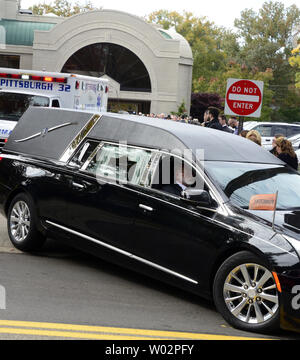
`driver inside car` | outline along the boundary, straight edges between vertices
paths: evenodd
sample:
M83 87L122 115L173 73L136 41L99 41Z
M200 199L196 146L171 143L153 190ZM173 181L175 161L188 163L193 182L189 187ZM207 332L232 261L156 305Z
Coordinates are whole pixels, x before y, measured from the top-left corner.
M170 176L171 180L169 184L165 184L161 186L161 191L165 192L181 197L183 196L183 192L188 188L196 186L195 185L195 176L193 176L193 171L192 167L188 165L181 161L177 162L177 164L175 164L174 169L174 176Z

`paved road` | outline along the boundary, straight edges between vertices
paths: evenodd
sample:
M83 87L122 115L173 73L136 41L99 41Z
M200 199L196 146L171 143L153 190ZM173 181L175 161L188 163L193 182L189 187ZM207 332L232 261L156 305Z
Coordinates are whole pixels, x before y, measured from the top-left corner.
M228 326L210 303L192 295L111 264L62 246L50 239L44 251L38 255L31 255L13 252L6 233L4 218L0 218L0 284L6 289L6 310L0 310L0 339L44 339L67 338L118 339L152 338L167 339L205 339L237 337L265 337L236 330ZM294 338L294 334L280 333L279 338Z

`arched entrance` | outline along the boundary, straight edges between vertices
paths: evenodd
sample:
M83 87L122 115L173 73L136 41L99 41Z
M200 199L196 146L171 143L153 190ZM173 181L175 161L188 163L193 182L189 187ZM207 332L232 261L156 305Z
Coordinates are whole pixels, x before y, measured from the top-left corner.
M149 74L143 62L131 51L123 46L111 43L102 42L89 45L82 48L72 55L63 66L62 72L69 73L75 73L97 77L105 76L111 78L114 82L118 84L119 92L151 93L151 83ZM129 100L127 102L122 95L122 101L119 99L120 95L117 90L115 96L109 98L108 111L122 111L150 113L150 102Z

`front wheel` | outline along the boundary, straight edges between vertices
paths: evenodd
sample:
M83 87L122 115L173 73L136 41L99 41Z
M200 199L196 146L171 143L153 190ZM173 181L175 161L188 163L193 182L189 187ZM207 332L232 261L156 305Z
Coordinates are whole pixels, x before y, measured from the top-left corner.
M45 237L40 233L38 232L36 224L37 224L37 218L35 209L34 204L31 198L25 193L21 193L16 196L12 201L9 207L7 221L8 233L11 241L14 246L18 249L22 251L33 251L37 250L42 247L45 241Z
M249 251L244 251L236 254L227 259L220 267L215 277L213 288L213 293L215 305L226 321L234 327L242 330L254 332L268 333L273 332L279 329L279 296L275 280L267 264Z

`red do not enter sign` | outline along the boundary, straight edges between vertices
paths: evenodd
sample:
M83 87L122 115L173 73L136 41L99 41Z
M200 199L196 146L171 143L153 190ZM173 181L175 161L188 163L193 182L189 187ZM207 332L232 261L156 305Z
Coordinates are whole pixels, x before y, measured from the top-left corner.
M250 80L234 79L228 79L227 86L226 99L225 110L225 114L230 115L244 116L255 117L260 117L261 111L262 102L263 94L263 82L259 81Z

